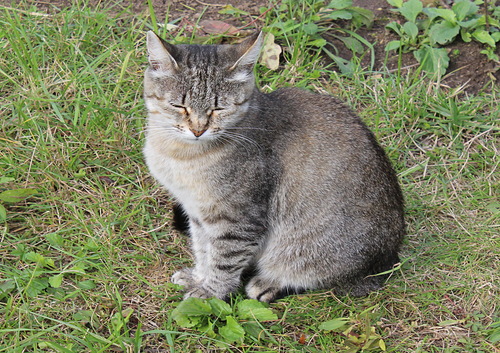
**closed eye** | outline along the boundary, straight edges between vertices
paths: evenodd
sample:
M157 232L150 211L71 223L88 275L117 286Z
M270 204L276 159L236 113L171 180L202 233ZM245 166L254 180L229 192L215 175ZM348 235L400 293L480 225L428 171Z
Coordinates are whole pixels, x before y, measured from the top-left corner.
M220 112L226 110L226 108L220 107L217 107L213 108L207 112L208 115L213 117L217 116Z
M181 104L178 104L170 103L171 106L184 114L190 114L190 111L188 107Z

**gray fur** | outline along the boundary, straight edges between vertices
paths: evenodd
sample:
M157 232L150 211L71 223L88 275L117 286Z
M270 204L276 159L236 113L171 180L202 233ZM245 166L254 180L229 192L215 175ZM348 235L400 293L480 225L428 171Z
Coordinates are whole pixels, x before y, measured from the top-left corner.
M284 294L310 289L331 288L342 294L364 295L381 286L385 276L370 276L392 268L398 261L398 251L404 234L403 199L395 174L386 156L372 134L355 114L335 98L293 88L281 89L269 94L263 94L255 87L253 70L262 42L261 36L254 35L238 45L190 46L168 44L149 31L148 46L150 65L145 74L145 100L149 115L144 154L152 175L166 187L188 216L195 266L175 273L172 281L185 286L186 296L226 298L240 287L242 274L253 267L254 275L245 286L248 297L269 302Z

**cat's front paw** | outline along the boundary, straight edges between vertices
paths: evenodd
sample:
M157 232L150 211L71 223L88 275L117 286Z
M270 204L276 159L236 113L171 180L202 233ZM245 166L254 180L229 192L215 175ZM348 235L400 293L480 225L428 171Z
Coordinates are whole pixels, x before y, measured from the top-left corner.
M171 279L172 283L179 285L181 285L187 288L191 288L196 286L197 285L197 281L195 279L193 275L193 269L191 268L184 268L174 273Z
M198 286L200 287L195 287L190 289L185 293L184 298L185 299L192 297L203 299L205 299L218 296L213 292L206 288L202 286Z
M249 298L258 300L264 302L268 303L277 299L281 298L283 293L282 288L273 284L266 280L257 276L252 278L249 282L246 287L246 293Z

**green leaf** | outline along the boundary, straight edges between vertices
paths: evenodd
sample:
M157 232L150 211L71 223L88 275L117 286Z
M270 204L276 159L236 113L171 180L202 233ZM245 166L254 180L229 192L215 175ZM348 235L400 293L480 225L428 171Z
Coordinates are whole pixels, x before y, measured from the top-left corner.
M378 341L378 345L381 350L385 352L387 350L386 345L383 339L379 339Z
M337 318L324 322L319 325L319 329L328 331L341 330L345 327L350 320L347 318Z
M444 75L449 64L449 58L446 49L442 48L433 48L428 46L424 46L418 50L414 52L414 56L421 65L422 70L440 76Z
M489 325L490 329L488 330L489 334L489 335L487 339L492 343L495 344L498 342L500 342L500 321L497 321Z
M323 48L327 43L327 41L325 39L321 38L314 40L307 43L306 45L308 46L312 46L320 48Z
M350 9L352 13L352 20L355 26L359 27L363 25L367 27L369 27L373 24L375 16L373 12L370 10L359 7L352 7Z
M411 22L407 22L403 25L403 29L405 33L409 35L412 39L415 39L417 37L418 33L418 28L415 23Z
M34 278L30 283L26 289L26 294L30 297L35 297L39 294L49 286L47 278Z
M7 214L6 210L4 206L0 204L0 222L5 222L7 218Z
M35 252L29 252L25 254L24 259L27 261L33 262L38 264L42 266L45 266L46 262L46 258L42 255Z
M178 311L176 307L172 312L171 317L176 321L177 325L183 328L189 328L194 327L200 324L206 317L200 316L189 316L179 311Z
M476 31L472 33L472 37L478 41L482 43L487 44L492 47L496 47L496 45L495 41L487 31L483 30L476 30Z
M86 323L91 322L93 317L95 316L95 313L93 311L89 310L80 310L72 315L74 320L81 321L79 322Z
M464 321L460 320L451 319L449 320L445 320L438 323L439 324L437 325L442 327L455 325Z
M458 24L463 28L472 28L476 26L478 22L478 18L476 18L466 21L458 21Z
M75 352L71 349L65 347L57 343L45 341L43 342L38 343L38 348L45 350L48 348L50 348L54 351L60 353L73 353Z
M461 21L465 19L465 18L478 12L479 7L473 2L468 0L460 0L462 1L456 0L458 1L455 1L452 7L453 12L455 13L458 20Z
M66 272L82 274L85 274L85 270L87 269L87 265L85 263L81 262L78 263L66 270Z
M11 253L14 256L18 256L23 262L25 259L25 257L27 253L27 250L26 245L22 244L18 244L17 246L16 244L16 249L12 250Z
M487 23L490 27L492 26L496 27L500 27L500 21L495 18L490 16L487 17L483 15L479 18L478 17L477 26L477 27L482 26L486 26ZM500 5L496 8L500 9Z
M272 321L278 319L277 315L263 303L253 299L247 299L242 301L237 305L238 311L238 317L242 319L264 321Z
M16 288L16 285L14 280L6 280L2 282L0 282L0 299L4 297L4 296L8 294Z
M326 18L334 20L341 19L347 19L347 20L352 18L352 14L350 11L346 10L337 10L330 12L324 17Z
M37 189L31 189L27 188L25 189L16 189L3 191L0 195L0 200L7 202L18 202L23 200L37 193Z
M344 9L348 7L352 6L352 0L332 0L327 7L327 8L334 9Z
M98 243L97 243L95 239L91 238L90 237L84 246L84 249L92 251L95 251L99 249L100 247Z
M460 26L447 21L443 21L432 26L429 32L429 35L432 43L446 44L452 41L458 34L460 30Z
M403 0L387 0L387 1L390 5L394 7L399 8L403 5Z
M220 14L226 14L236 16L234 15L242 16L240 15L246 16L250 15L248 12L241 10L232 6L233 5L228 4L228 5L223 6L222 10L219 11Z
M456 24L457 22L456 14L450 9L432 8L426 8L422 11L432 20L433 20L439 17L445 19L445 20L453 23Z
M212 298L208 300L208 302L211 307L211 312L216 316L220 318L223 317L230 315L232 312L232 310L229 304L222 300L217 298Z
M45 237L47 240L53 247L60 248L64 245L64 239L60 234L56 233L48 233L50 234L46 234Z
M489 204L486 207L487 210L494 214L500 214L500 202L493 202Z
M82 289L83 290L90 290L95 288L96 286L94 281L92 280L85 280L77 283L78 288Z
M387 27L385 28L393 30L395 32L401 37L404 35L402 31L402 26L396 22L391 22L385 26Z
M199 316L210 315L212 312L212 308L210 304L206 300L194 297L190 297L180 303L175 310L177 310L182 313L189 316Z
M499 56L495 53L493 48L489 47L488 48L481 51L479 52L482 54L483 54L487 55L488 59L488 60L499 61L500 61L500 60Z
M35 252L29 252L25 254L24 253L23 260L24 260L36 263L40 266L43 267L49 267L53 268L55 267L54 260L50 258L47 258L42 255Z
M471 34L468 32L463 28L462 28L460 32L461 37L463 41L467 43L470 42L471 42L472 38Z
M257 338L259 338L263 332L264 331L260 324L255 321L249 321L241 323L241 324L245 331L247 335Z
M415 22L416 21L416 17L422 12L423 6L421 1L419 0L410 0L404 3L403 3L401 7L395 11L400 13L401 15L405 17L407 21Z
M303 29L306 34L313 35L317 33L318 33L319 27L314 23L308 23L304 25Z
M8 183L15 180L15 178L7 177L0 177L0 184L7 183Z
M488 339L491 343L496 344L498 342L500 342L500 330L496 330L498 331L495 331L491 334L488 337Z
M401 47L401 41L397 40L393 40L386 44L385 51L397 50L398 49Z
M354 70L354 64L350 61L342 58L334 54L324 47L322 49L335 63L339 68L342 74L343 74L349 77L353 74Z
M226 325L219 328L219 333L224 339L228 343L243 342L244 334L245 336L245 331L239 323L231 316L226 316Z
M201 323L197 324L197 325L196 329L200 332L209 337L214 338L217 336L217 335L214 329L215 326L218 321L212 321L207 317L196 317L200 319Z
M55 288L59 288L61 286L63 278L63 274L59 274L57 275L51 276L48 280L51 287Z
M360 54L364 52L364 48L360 41L353 37L338 37L345 45L351 51L356 54Z

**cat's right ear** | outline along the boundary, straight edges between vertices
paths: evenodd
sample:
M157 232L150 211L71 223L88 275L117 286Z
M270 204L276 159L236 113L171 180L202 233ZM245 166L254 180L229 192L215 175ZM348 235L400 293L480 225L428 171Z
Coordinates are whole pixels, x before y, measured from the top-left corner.
M165 42L152 31L147 31L147 45L148 59L151 69L159 72L168 73L178 69L178 65L171 53L175 50L173 46Z

